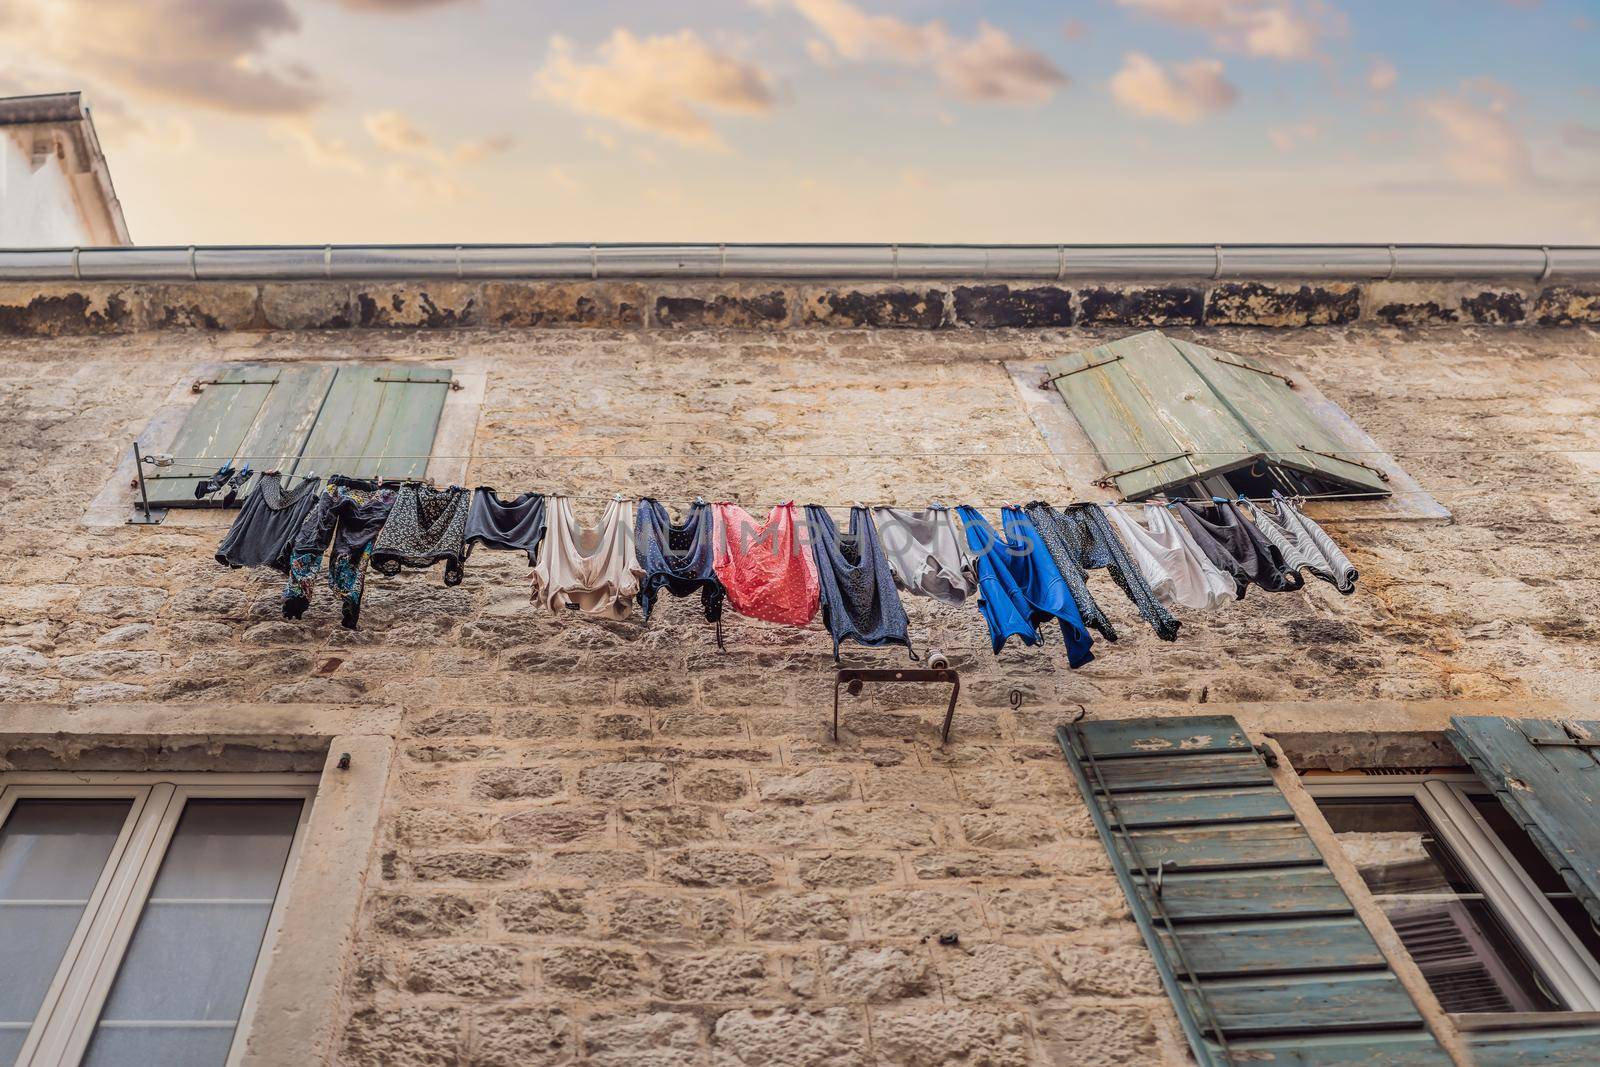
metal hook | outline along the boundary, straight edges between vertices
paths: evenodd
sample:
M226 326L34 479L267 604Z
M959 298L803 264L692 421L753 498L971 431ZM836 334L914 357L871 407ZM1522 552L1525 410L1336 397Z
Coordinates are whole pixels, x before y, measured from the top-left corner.
M1075 725L1085 719L1088 713L1085 705L1080 702L1077 706L1079 710L1077 715L1070 721L1069 725Z
M1009 692L1008 697L1009 705L1013 711L1017 711L1022 708L1024 700L1024 693L1019 687L1012 687Z

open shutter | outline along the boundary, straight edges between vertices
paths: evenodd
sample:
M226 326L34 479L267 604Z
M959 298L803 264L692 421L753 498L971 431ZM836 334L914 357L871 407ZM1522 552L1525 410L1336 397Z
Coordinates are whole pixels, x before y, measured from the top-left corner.
M1202 1066L1239 1064L1449 1065L1451 1060L1425 1028L1419 1013L1238 723L1228 715L1107 721L1059 728L1058 739L1198 1061Z
M1600 721L1558 722L1552 720L1453 716L1447 736L1481 779L1494 790L1505 809L1527 832L1596 922L1600 922Z
M1259 440L1268 460L1288 468L1384 493L1388 490L1378 470L1338 456L1340 447L1286 377L1249 356L1221 352L1189 342L1174 339L1170 342L1212 385L1220 396Z
M201 392L169 450L178 459L172 467L147 469L145 476L150 503L166 507L216 506L216 499L196 500L194 487L225 464L240 468L248 463L256 472L275 468L290 471L333 378L333 369L327 366L242 364L228 367L211 380L201 382Z
M352 365L340 367L304 447L297 474L338 474L368 478L411 478L425 475L438 424L452 376L450 370L400 365Z

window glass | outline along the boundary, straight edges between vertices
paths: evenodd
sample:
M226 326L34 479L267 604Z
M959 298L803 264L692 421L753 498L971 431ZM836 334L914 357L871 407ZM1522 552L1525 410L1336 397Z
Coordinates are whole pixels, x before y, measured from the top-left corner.
M219 1065L226 1060L302 808L301 799L191 799L183 811L82 1063L94 1067L156 1062L171 1067Z
M1319 797L1317 803L1445 1010L1451 1013L1557 1011L1565 1009L1448 847L1438 834L1419 803L1408 797Z
M1469 794L1468 799L1478 813L1548 900L1571 932L1595 959L1600 959L1600 931L1581 902L1577 900L1557 871L1547 860L1543 853L1494 796L1481 794Z
M83 800L19 799L0 828L0 1065L14 1064L132 806L129 799Z

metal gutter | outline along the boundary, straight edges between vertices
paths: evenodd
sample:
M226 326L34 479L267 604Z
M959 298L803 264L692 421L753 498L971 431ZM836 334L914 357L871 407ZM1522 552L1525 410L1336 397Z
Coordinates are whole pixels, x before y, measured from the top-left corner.
M1064 281L1071 279L1499 280L1525 282L1600 277L1600 246L1428 245L967 245L891 244L481 244L473 245L364 245L133 247L28 249L0 249L0 281L185 281L208 280L279 281L343 279L847 279L870 280L995 279Z

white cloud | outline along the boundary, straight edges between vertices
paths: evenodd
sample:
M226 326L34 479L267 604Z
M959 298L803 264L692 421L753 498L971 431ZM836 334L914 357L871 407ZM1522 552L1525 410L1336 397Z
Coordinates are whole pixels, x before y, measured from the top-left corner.
M364 115L363 124L368 134L379 148L392 154L423 159L440 166L473 164L508 150L513 142L507 135L460 141L448 150L420 128L407 116L395 109Z
M691 30L660 36L639 37L620 27L599 48L599 62L585 63L575 58L573 46L561 37L552 38L546 63L536 77L540 94L581 114L603 118L692 145L721 148L723 143L707 115L708 111L755 116L770 112L774 99L768 76L761 68L713 48Z
M300 117L288 117L276 121L274 128L278 136L295 144L310 162L320 167L347 171L353 173L364 173L367 167L348 143L342 139L321 134L309 119Z
M1470 185L1506 188L1527 183L1534 175L1530 150L1521 129L1514 123L1511 113L1513 98L1509 90L1493 82L1480 80L1463 84L1459 92L1420 100L1416 109L1431 133L1444 146L1446 166L1457 179Z
M1325 121L1320 119L1308 119L1296 123L1270 128L1267 133L1268 139L1278 151L1288 153L1305 145L1321 139L1327 128Z
M273 65L266 54L272 42L299 29L299 20L288 0L20 0L0 6L0 40L14 51L63 68L79 85L87 78L122 91L224 111L263 115L306 114L321 104L324 95L309 71L293 65Z
M793 0L794 8L814 26L839 57L858 62L876 60L931 69L945 88L955 96L983 103L1042 104L1070 80L1044 53L1017 43L1007 33L982 20L972 38L958 38L939 20L917 25L892 16L867 13L848 0Z
M1123 65L1110 81L1111 94L1119 104L1136 114L1181 123L1193 123L1211 114L1223 111L1235 104L1238 94L1234 86L1224 78L1224 65L1218 60L1199 59L1165 68L1143 53L1131 52L1125 55Z
M1374 60L1368 71L1366 78L1366 84L1371 91L1378 93L1384 93L1394 88L1398 81L1399 73L1394 64L1386 59L1380 58Z
M1205 31L1216 46L1254 56L1285 60L1307 59L1316 54L1319 40L1342 24L1340 17L1321 0L1185 0L1116 0L1120 4L1166 22Z
M550 182L564 191L569 192L577 192L583 187L566 171L557 165L551 165L546 168L545 173Z

